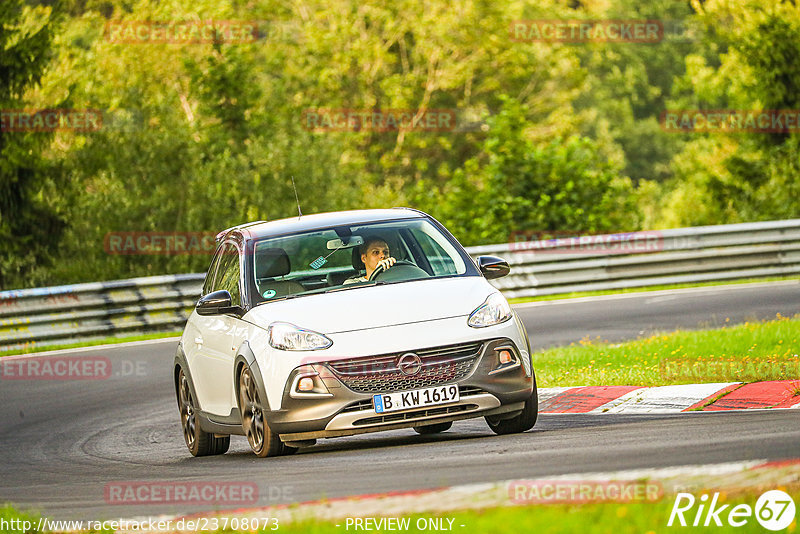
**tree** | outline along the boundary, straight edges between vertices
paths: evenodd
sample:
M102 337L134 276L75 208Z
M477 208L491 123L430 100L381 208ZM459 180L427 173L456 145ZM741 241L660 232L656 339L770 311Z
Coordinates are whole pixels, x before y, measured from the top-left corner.
M456 236L472 244L502 242L516 233L530 234L549 231L598 233L603 231L616 232L639 229L640 216L630 180L619 176L619 169L604 157L596 143L589 139L573 136L566 139L557 138L537 146L529 139L526 109L513 99L505 98L502 110L489 120L489 134L483 146L482 154L459 169L450 186L444 190L437 202L444 207L443 222L452 228Z
M12 131L11 113L25 108L25 92L38 84L51 55L51 46L55 23L52 11L47 7L30 7L22 0L4 0L0 5L0 113L4 113L4 128L0 128L0 287L7 287L11 282L23 279L38 266L52 262L51 252L65 226L63 218L52 206L51 200L57 188L53 178L58 172L53 168L58 164L48 160L44 154L53 134L45 132Z
M800 8L794 3L775 0L738 2L727 0L713 0L705 3L694 3L708 35L715 37L706 42L703 52L686 57L687 71L676 87L691 89L690 97L680 92L670 105L674 109L686 108L750 110L800 110L800 42L785 37L800 32ZM691 140L673 160L676 178L665 200L662 220L665 225L714 224L799 217L800 210L800 133L789 133L727 131L685 134ZM698 210L682 208L687 205L703 206Z

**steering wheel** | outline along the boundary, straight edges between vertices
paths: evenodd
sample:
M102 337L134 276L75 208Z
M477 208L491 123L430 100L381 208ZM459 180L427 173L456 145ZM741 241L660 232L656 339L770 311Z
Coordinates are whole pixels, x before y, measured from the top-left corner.
M398 260L389 270L380 265L373 271L368 279L370 281L374 281L378 280L389 281L409 280L430 277L428 273L411 262L406 260Z

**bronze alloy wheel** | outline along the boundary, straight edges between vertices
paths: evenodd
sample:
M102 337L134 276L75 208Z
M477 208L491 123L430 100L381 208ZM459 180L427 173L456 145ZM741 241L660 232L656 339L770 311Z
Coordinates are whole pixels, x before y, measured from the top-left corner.
M187 447L191 450L195 448L196 438L196 423L194 405L193 399L188 380L182 369L181 369L179 380L180 413L183 432L184 437Z
M196 404L189 379L182 368L180 369L177 384L179 409L182 429L186 445L193 456L202 456L223 454L229 449L230 436L218 436L203 431L200 427L198 421Z
M279 436L271 431L265 420L263 407L255 380L254 380L249 367L244 366L239 376L239 405L242 417L242 425L251 448L257 456L262 457L285 455L296 452L296 448L287 446L281 441Z

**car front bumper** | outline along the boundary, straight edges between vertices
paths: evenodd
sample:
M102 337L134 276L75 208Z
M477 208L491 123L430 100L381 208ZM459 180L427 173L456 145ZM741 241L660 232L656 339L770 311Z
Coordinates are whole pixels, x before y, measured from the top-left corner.
M524 403L535 392L535 381L528 346L519 347L519 342L527 344L527 339L516 342L509 338L492 338L470 342L418 350L423 362L423 369L416 378L402 375L395 366L397 354L383 355L314 363L313 367L328 392L317 395L299 397L291 390L296 384L297 373L308 372L308 366L299 367L291 373L284 389L280 409L268 413L268 425L286 441L300 441L412 427L484 416L511 416L523 409ZM454 384L459 386L460 400L451 403L378 414L373 407L373 395L445 385ZM498 352L503 349L512 351L517 361L511 365L500 366Z

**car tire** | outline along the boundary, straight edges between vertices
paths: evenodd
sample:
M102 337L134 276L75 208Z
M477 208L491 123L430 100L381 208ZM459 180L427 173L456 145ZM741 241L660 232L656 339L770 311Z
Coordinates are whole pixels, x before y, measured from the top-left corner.
M534 427L538 417L538 396L536 387L534 382L534 387L532 395L526 400L523 410L517 415L507 419L495 420L489 417L485 418L488 425L495 434L501 435L525 432Z
M270 457L293 454L297 449L286 445L281 441L280 436L272 431L266 421L263 405L256 383L248 366L243 366L239 374L239 384L238 393L239 407L242 418L242 425L249 444L253 452L259 457Z
M438 423L436 424L420 426L413 427L415 431L419 434L423 435L427 435L439 433L446 431L452 427L452 421L450 422Z
M230 436L224 436L218 437L211 433L204 432L200 427L197 416L197 407L194 399L193 390L188 377L182 368L179 372L177 385L178 389L178 401L181 424L186 445L190 452L194 457L224 454L229 449L230 441Z

